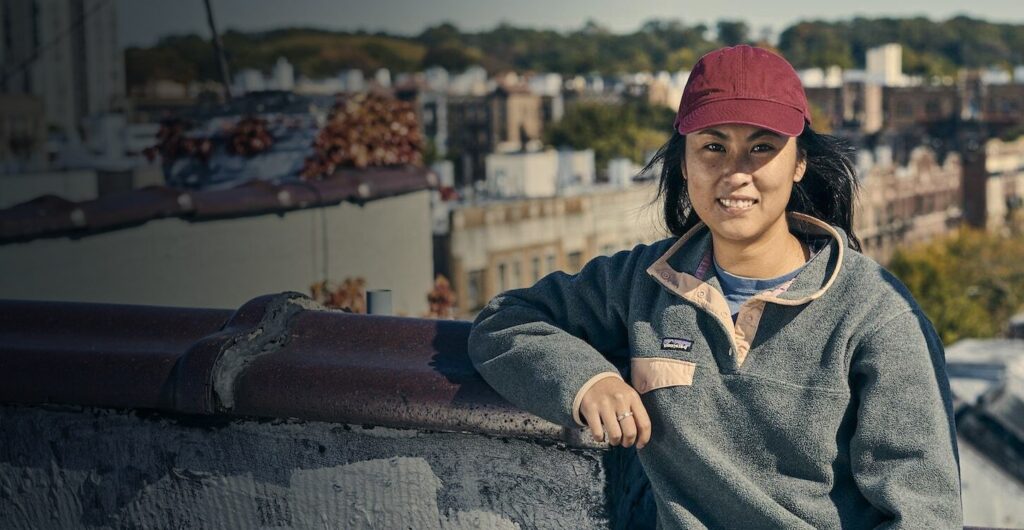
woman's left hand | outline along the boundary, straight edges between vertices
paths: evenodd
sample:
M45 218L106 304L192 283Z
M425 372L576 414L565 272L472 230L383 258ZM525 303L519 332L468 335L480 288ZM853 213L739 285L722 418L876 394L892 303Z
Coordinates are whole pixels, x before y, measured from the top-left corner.
M651 434L651 425L649 417L639 395L633 387L616 377L607 377L594 384L584 395L581 402L580 413L585 419L596 441L607 441L610 445L632 446L635 442L638 450L643 448L649 441Z

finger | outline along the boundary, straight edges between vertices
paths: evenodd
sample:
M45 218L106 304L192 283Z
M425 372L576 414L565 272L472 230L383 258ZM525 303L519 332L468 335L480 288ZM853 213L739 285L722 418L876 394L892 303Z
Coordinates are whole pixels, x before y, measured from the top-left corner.
M632 405L631 409L634 413L633 419L637 429L637 449L641 449L650 441L652 429L650 418L638 395Z
M619 445L622 436L622 432L617 422L615 409L610 404L602 409L600 415L604 428L608 433L608 443L611 445Z
M624 447L631 447L637 438L637 428L632 414L622 419L619 423L620 428L622 432L622 441L621 445Z
M584 406L581 410L595 442L602 442L604 435L601 419L596 406Z

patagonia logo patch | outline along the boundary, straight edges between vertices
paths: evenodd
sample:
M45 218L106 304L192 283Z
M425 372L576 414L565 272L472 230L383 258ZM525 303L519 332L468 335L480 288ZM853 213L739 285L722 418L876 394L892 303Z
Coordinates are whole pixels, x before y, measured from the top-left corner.
M679 338L663 338L661 349L665 350L669 350L690 351L693 342L691 340Z

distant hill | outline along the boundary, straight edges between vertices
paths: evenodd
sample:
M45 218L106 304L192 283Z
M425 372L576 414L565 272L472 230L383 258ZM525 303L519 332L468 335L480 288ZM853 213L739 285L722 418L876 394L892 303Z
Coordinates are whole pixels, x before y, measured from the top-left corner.
M1024 24L999 24L961 16L935 23L923 17L913 18L862 18L833 22L816 21L798 23L788 28L780 34L779 48L797 68L835 64L845 67L863 67L865 52L869 48L890 42L901 43L904 47L903 62L905 72L913 74L938 75L954 73L959 67L975 67L1024 65Z
M427 47L413 39L383 35L353 34L310 29L284 29L261 33L245 33L230 31L221 36L232 71L252 68L268 72L279 57L284 57L293 64L297 73L312 77L326 77L335 75L342 69L358 68L368 72L384 67L397 71L410 71L419 69L428 51ZM142 85L152 79L170 79L182 82L219 79L209 39L193 35L164 37L154 46L147 48L127 48L126 53L127 80L129 87Z
M382 67L397 71L413 71L436 65L458 71L472 64L481 64L491 72L509 69L559 72L564 74L677 70L690 67L703 53L723 45L752 41L748 25L740 21L719 20L713 33L706 25L688 25L682 22L652 20L631 33L615 34L591 21L578 30L567 32L521 28L503 24L485 32L467 33L448 23L431 27L416 36L294 28L255 33L229 31L222 36L232 70L254 68L268 72L278 57L285 57L295 66L297 74L315 77L331 76L343 69L358 68L370 73ZM894 41L904 45L904 70L910 74L949 75L961 67L1008 66L1024 64L1024 25L994 23L962 16L940 21L918 18L857 18L835 21L804 21L788 27L780 35L778 49L798 68L821 66L863 67L865 49ZM209 40L196 35L168 36L151 47L126 49L128 87L141 85L151 79L172 79L184 82L218 78Z

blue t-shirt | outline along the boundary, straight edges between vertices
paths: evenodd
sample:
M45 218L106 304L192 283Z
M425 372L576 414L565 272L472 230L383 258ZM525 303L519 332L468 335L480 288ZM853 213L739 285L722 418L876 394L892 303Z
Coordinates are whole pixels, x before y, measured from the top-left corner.
M767 279L757 279L740 276L729 273L719 266L716 259L713 259L714 271L719 280L725 298L729 306L734 323L741 305L752 296L763 291L773 289L795 277L806 267L807 263L800 267L784 275ZM818 240L807 241L812 258L820 249L825 242Z

